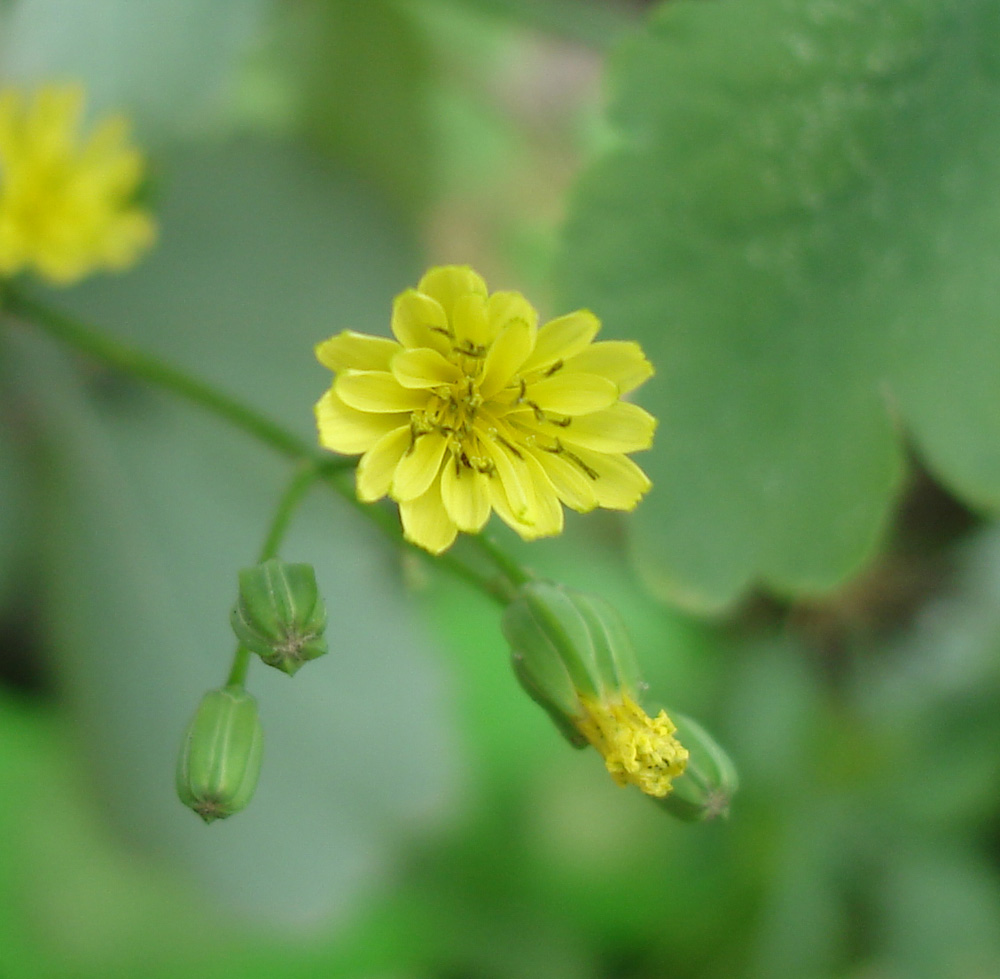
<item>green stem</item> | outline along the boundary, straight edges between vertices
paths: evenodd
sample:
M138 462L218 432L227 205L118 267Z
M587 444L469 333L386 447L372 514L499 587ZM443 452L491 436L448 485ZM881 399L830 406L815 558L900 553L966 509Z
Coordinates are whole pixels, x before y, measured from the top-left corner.
M532 576L513 559L501 549L492 538L484 534L474 536L473 540L479 548L493 563L509 583L509 590L513 590L533 579Z
M289 458L325 460L316 449L254 409L219 391L214 387L142 351L114 339L80 322L33 299L6 285L0 300L5 311L30 321L55 338L113 368L167 390L227 421ZM353 465L353 460L341 460L345 468Z
M288 529L292 515L312 485L322 475L322 469L311 462L302 465L294 475L281 498L258 557L258 565L277 555Z
M240 643L236 648L228 677L226 683L227 687L239 689L244 689L252 653Z
M325 474L322 478L333 487L359 512L372 522L397 544L409 548L424 559L429 559L428 552L401 537L398 517L381 505L362 502L349 487L344 493L344 474L339 471ZM507 604L507 590L492 577L483 574L446 551L432 558L454 576L470 584L501 605Z
M8 283L0 283L0 309L32 323L56 339L112 368L168 391L234 425L286 457L309 465L289 486L270 531L283 535L284 529L277 526L278 521L288 519L298 500L293 502L284 516L281 508L307 470L311 473L301 492L315 479L320 479L381 529L395 544L410 546L426 557L425 552L402 539L397 519L381 507L361 502L343 475L354 468L357 460L334 458L315 448L257 411L198 379L150 354L116 340L93 328L22 293ZM450 554L442 554L436 559L453 574L482 591L489 597L502 604L506 602L509 588L468 566ZM491 557L511 582L520 583L528 578L514 562L492 547Z

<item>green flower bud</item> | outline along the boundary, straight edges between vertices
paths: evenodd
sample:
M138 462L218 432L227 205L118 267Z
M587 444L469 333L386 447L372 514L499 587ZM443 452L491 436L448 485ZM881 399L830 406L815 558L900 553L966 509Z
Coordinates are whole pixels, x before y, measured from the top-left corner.
M682 715L674 715L678 733L690 754L684 774L675 780L673 792L659 803L672 814L687 821L705 821L728 816L730 803L738 788L738 775L735 767L728 755L702 726L692 719Z
M633 784L658 799L670 793L672 780L683 772L688 752L673 736L675 727L663 710L655 717L648 717L637 702L641 685L634 652L624 624L617 612L601 599L546 582L530 582L522 586L503 614L502 629L512 649L513 669L526 692L546 710L564 736L577 748L592 744L604 758L607 769L619 785Z
M201 816L208 823L244 809L254 794L260 771L262 751L262 732L255 699L243 690L228 687L209 692L204 696L186 732L179 757L177 772L177 791L182 802Z
M604 601L549 582L535 581L523 585L504 612L501 625L504 635L511 647L513 667L522 686L530 696L548 712L562 732L574 746L584 747L588 742L571 719L580 715L580 695L595 698L624 689L635 691L640 685L634 652L623 622L614 609Z
M240 642L251 651L259 655L265 663L292 675L306 662L327 653L327 645L323 635L327 620L325 606L319 595L313 568L306 564L288 564L276 558L239 572L239 598L231 614L231 626Z

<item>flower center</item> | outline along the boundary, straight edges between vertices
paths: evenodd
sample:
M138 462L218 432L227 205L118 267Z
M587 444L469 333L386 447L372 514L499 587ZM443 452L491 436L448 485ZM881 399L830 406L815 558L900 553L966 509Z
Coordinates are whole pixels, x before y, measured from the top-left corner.
M521 452L502 436L497 429L495 419L484 419L481 413L484 403L480 388L483 364L488 348L464 341L453 344L449 360L462 370L463 376L454 382L432 389L426 410L412 413L411 424L414 439L431 432L436 432L448 438L448 451L456 467L473 470L492 477L496 471L496 466L483 444L485 437L503 443L520 458Z
M663 710L654 718L650 718L626 693L619 702L580 698L586 715L575 722L579 730L604 758L607 769L619 785L634 784L650 796L663 797L670 793L672 779L684 773L689 753L674 736L675 727Z

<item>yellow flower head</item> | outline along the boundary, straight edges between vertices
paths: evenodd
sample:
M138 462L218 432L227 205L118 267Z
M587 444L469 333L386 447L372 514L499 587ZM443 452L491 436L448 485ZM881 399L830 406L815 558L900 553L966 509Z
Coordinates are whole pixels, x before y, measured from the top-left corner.
M98 269L123 269L133 264L155 237L152 218L132 202L143 172L143 157L127 143L127 123L122 116L111 116L100 123L86 141L79 134L84 98L81 86L49 86L39 89L30 100L16 89L0 89L0 276L9 276L30 268L55 284L69 284Z
M482 278L468 267L431 268L416 288L396 297L392 319L393 340L346 331L316 346L317 359L336 374L333 386L315 406L321 445L345 454L363 454L357 469L357 493L364 502L388 495L399 503L405 538L435 554L446 550L459 532L480 532L493 510L525 540L557 534L563 529L562 503L582 513L598 506L629 511L652 485L641 469L624 454L650 447L656 420L639 407L619 399L653 374L637 343L616 341L592 343L600 325L595 315L581 309L539 327L537 311L517 292L489 292Z
M626 693L622 692L619 698L601 698L579 697L584 716L574 719L577 729L603 757L608 771L620 786L635 784L646 794L659 798L667 796L672 791L672 780L684 773L688 759L688 752L673 735L677 729L663 710L653 719Z

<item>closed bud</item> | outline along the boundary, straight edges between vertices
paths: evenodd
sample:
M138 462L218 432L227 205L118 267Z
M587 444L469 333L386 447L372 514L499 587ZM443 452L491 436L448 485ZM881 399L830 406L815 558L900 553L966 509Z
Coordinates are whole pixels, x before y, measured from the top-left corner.
M659 803L672 814L687 821L705 821L728 816L730 803L738 788L737 770L728 755L708 732L693 719L680 715L674 715L679 735L690 753L684 774L674 781L674 791Z
M638 703L641 683L634 653L624 623L616 611L601 599L546 582L530 582L522 586L503 614L502 629L511 647L515 673L526 692L545 709L567 739L578 748L590 744L603 756L606 767L618 785L634 784L651 796L663 798L671 791L672 780L683 773L688 752L674 736L675 727L665 712L649 718Z
M319 595L313 568L306 564L288 564L276 558L239 572L239 597L231 615L232 628L240 642L267 664L292 675L306 662L328 652L323 634L327 620L325 605Z
M255 699L243 690L229 687L207 692L186 732L179 757L177 772L177 791L182 802L201 816L208 823L244 809L254 794L260 770L262 753L262 732Z

